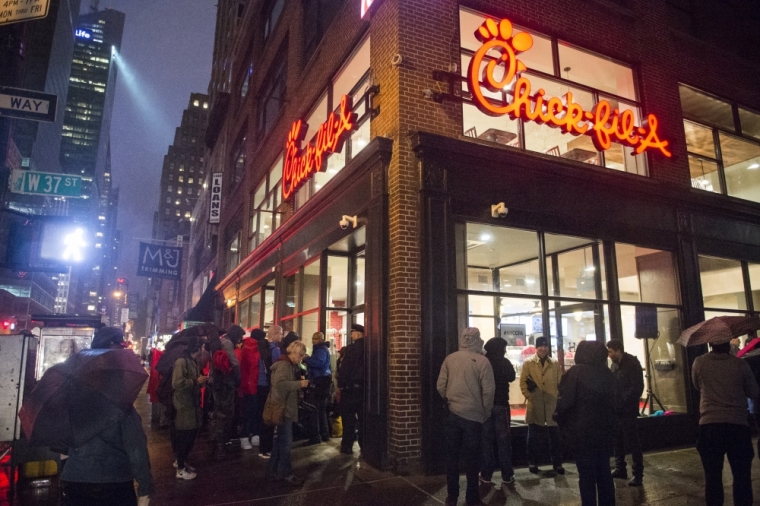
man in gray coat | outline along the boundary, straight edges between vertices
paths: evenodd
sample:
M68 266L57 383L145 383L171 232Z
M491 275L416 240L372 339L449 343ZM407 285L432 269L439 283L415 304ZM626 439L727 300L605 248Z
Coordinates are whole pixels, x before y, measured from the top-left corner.
M447 356L442 366L437 383L437 390L446 401L449 411L445 424L447 464L447 506L456 505L459 494L459 461L461 457L465 464L467 478L466 505L481 505L478 488L478 474L480 465L482 428L483 424L490 416L494 401L495 385L492 367L489 361L483 354L483 342L478 328L472 327L464 329L459 340L459 350Z

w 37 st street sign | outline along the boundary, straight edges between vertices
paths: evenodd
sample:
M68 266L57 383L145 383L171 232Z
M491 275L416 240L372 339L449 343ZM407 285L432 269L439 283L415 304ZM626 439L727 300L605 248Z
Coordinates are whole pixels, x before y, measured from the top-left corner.
M81 197L82 189L82 177L57 173L47 173L13 169L11 173L10 190L14 193L72 197Z

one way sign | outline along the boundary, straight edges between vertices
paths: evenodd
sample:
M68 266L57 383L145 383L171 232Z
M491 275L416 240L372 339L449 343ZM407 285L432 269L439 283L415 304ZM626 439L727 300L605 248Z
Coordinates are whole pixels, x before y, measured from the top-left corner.
M0 87L0 116L5 116L44 122L54 122L56 117L57 101L57 96L29 90L14 88Z

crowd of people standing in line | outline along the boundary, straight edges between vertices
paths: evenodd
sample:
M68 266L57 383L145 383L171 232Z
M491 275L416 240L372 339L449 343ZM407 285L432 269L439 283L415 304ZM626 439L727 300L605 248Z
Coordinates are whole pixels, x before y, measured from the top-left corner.
M581 501L584 506L615 506L614 478L627 479L626 453L632 456L632 477L627 485L637 487L643 484L644 466L637 424L640 398L644 389L643 368L635 356L625 352L621 340L612 340L605 344L595 341L581 341L576 348L575 364L564 373L558 362L550 356L548 339L539 336L535 343L537 353L523 363L519 379L520 389L526 400L528 472L539 474L539 457L547 442L554 474L565 474L560 446L563 439L571 450L578 470ZM459 339L459 349L444 359L437 382L437 390L446 403L447 415L445 422L447 481L447 506L456 505L459 495L460 463L466 472L466 505L481 505L479 485L507 486L514 483L510 430L509 384L517 378L514 367L505 356L507 342L498 336L484 344L478 328L465 328ZM700 412L698 448L705 474L705 493L707 506L723 506L722 461L727 454L732 469L734 505L749 506L753 501L750 471L754 456L749 425L748 399L760 405L758 384L748 364L730 353L730 343L711 345L712 351L697 358L692 369L692 382L700 393ZM498 467L503 482L495 484L491 478ZM614 469L610 472L610 459L614 455Z
M155 383L156 397L164 404L175 460L176 478L186 480L196 479L197 472L187 460L198 432L207 418L214 446L213 458L222 459L230 457L232 447L238 440L242 451L258 448L258 458L269 460L266 479L298 485L303 481L294 475L290 461L290 451L296 430L307 440L305 446L329 442L332 430L327 412L337 404L342 421L341 453L352 455L354 443L358 440L360 449L363 441L364 327L355 323L351 328L351 344L341 347L335 379L333 375L332 354L322 332L315 332L311 338L312 354L306 355L306 346L295 332L285 333L280 325L272 325L265 332L257 328L251 329L249 337L241 327L234 325L220 336L212 329L201 326L182 342L187 346L173 364L170 376L165 374ZM270 408L277 410L277 417L272 419Z

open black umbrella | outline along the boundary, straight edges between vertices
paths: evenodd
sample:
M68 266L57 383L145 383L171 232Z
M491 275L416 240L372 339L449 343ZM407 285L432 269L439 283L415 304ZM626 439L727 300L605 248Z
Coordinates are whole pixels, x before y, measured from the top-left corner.
M718 344L728 342L732 339L756 330L760 329L760 317L756 316L718 316L692 326L682 332L677 343L686 346L695 346L709 343L714 344Z
M59 447L79 446L112 424L117 422L132 405L148 377L137 356L129 350L117 349L96 349L79 352L62 363L49 368L25 400L19 414L25 436L32 444Z

